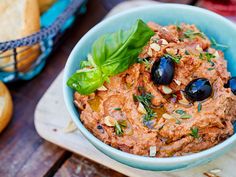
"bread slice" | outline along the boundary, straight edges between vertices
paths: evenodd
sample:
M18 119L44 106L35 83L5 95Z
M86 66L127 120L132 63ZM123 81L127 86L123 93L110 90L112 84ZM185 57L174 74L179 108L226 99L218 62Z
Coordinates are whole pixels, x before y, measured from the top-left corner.
M1 28L0 33L0 42L3 42L11 40L19 39L27 36L39 31L40 29L40 16L38 4L37 0L0 0L0 24ZM38 56L39 54L39 46L38 44L31 47L23 47L17 48L18 55L17 56L17 67L19 71L26 71L31 65ZM14 62L13 51L11 50L5 52L0 54L0 66L1 70L8 71L14 71Z

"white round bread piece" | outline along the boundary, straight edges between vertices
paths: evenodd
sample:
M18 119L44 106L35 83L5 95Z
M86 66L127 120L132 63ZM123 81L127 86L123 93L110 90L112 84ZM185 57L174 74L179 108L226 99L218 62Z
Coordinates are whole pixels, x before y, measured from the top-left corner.
M11 96L6 86L1 82L0 83L0 133L2 132L5 127L6 127L10 120L12 116L13 109L13 105Z
M39 31L40 29L40 16L38 4L37 0L0 0L0 24L1 28L0 33L0 42L3 42L11 40L19 39L27 36ZM31 47L21 47L17 48L17 53L19 53L17 56L17 64L18 70L23 72L28 70L32 64L38 56L40 52L38 43ZM14 71L14 57L10 55L14 54L13 53L12 49L0 54L0 56L5 58L0 58L0 68L5 71ZM2 68L2 67L7 65L7 67ZM3 57L8 55L9 57Z

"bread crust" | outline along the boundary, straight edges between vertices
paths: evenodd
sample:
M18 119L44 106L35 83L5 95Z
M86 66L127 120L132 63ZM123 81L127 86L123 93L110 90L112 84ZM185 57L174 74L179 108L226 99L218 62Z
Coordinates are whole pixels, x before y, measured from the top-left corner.
M5 127L6 127L10 120L12 116L13 109L13 105L11 96L6 86L1 82L0 83L0 133L2 132Z
M21 39L19 38L25 37L39 31L40 29L40 19L39 8L37 0L1 0L0 7L0 25L3 29L0 33L0 42L4 42L10 40ZM21 72L25 72L29 70L32 63L36 60L40 53L39 45L37 44L31 47L20 47L16 49L18 54L16 60L17 58L17 69ZM14 61L13 50L9 50L0 55L1 59L0 60L0 66L2 70L10 72L14 71L15 67L14 66ZM3 57L8 56L10 57Z

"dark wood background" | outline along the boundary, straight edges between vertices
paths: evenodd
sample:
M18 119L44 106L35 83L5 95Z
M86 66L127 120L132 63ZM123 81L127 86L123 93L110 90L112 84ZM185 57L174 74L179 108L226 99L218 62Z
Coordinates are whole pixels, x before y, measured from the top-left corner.
M87 13L79 17L72 28L67 33L62 43L50 57L47 64L42 73L32 80L27 82L22 82L10 85L9 86L14 102L14 114L11 122L4 132L0 134L0 177L11 177L15 176L24 177L22 176L30 177L53 176L59 177L80 176L108 176L114 177L125 176L121 174L96 163L67 151L42 139L36 132L34 125L34 111L37 104L40 99L49 86L63 68L69 54L76 43L87 31L104 18L104 17L109 11L109 10L123 0L89 0L87 7ZM167 2L179 2L191 4L197 3L195 0L171 0L161 0Z

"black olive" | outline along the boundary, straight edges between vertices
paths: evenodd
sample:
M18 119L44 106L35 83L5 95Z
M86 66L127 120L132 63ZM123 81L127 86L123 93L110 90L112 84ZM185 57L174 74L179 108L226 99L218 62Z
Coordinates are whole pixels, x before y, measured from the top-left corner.
M236 94L236 77L233 77L229 79L227 83L226 85L225 83L225 87L227 88L231 88L231 90L235 96Z
M185 89L185 93L188 99L192 100L193 101L201 101L206 99L207 98L211 96L212 92L212 87L209 81L210 80L208 80L204 78L200 78L193 80L187 85Z
M166 56L163 56L157 61L153 64L151 72L151 78L155 84L162 85L167 85L171 83L173 79L174 75L174 70L175 70L174 66L174 62L173 61L170 57Z

